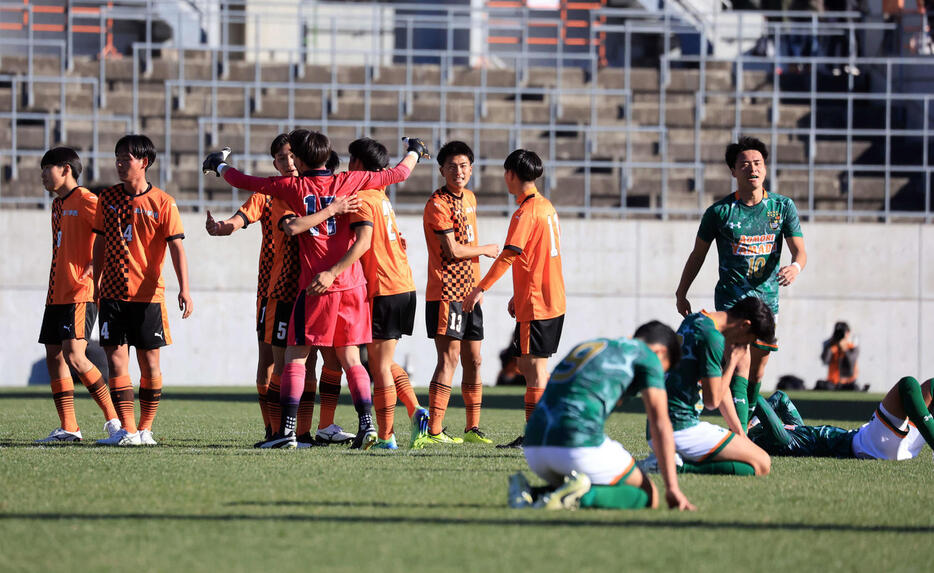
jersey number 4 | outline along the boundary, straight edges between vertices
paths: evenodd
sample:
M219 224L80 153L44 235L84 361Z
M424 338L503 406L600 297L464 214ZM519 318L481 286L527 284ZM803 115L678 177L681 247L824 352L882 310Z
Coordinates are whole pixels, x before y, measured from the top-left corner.
M304 198L306 209L306 214L310 215L327 208L336 198L336 196L321 196L309 195ZM335 217L330 217L325 222L328 236L333 236L338 231ZM314 236L318 236L321 234L317 226L309 229L309 233Z

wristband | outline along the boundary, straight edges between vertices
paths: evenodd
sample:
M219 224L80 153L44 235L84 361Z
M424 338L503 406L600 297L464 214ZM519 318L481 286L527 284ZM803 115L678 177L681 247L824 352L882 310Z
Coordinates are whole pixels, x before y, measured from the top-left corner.
M791 265L798 269L799 274L802 270L802 268L798 262L792 262Z

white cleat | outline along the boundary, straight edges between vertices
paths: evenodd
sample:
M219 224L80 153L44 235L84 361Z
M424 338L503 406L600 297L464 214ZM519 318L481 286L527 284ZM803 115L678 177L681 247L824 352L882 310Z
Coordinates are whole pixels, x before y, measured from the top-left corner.
M535 502L534 507L549 510L574 510L580 508L580 499L591 489L591 479L585 474L579 473L572 471L570 475L565 476L563 485L554 491L543 496Z
M508 483L508 506L511 508L527 508L532 507L534 502L530 485L523 472L518 472L509 476Z
M63 428L58 428L54 430L45 438L35 440L36 443L59 443L78 442L82 441L82 436L80 429L74 432L65 431Z
M104 426L104 430L108 437L112 437L113 436L122 429L122 424L118 418L114 418L105 422Z
M332 424L327 427L319 429L316 432L315 438L319 443L328 444L343 444L351 442L355 438L355 434L344 431L338 424Z
M150 446L154 446L159 444L154 440L151 429L147 429L145 430L140 430L139 433L140 441L141 445Z
M122 428L111 437L97 441L97 445L116 446L138 446L142 445L140 434L140 432L132 433L128 433L126 429Z

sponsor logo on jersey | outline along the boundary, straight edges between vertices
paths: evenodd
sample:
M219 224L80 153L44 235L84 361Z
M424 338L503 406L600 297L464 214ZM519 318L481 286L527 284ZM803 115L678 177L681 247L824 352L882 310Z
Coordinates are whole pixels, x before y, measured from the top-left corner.
M738 241L732 244L732 254L741 256L768 255L772 253L775 245L776 234L763 234L761 235L744 235L740 237Z
M62 213L63 216L72 216L76 217L80 215L79 214L78 210L63 210Z

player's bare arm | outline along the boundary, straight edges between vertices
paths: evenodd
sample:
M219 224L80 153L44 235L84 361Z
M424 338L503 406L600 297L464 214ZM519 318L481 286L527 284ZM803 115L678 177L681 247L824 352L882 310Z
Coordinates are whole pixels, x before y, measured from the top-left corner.
M667 392L659 388L646 388L641 393L647 415L650 435L657 460L659 471L664 481L666 488L665 498L669 508L681 510L697 510L681 491L677 479L675 463L675 448L672 428L668 413Z
M94 299L99 300L99 290L104 258L105 240L101 235L95 233L95 237L92 250L92 259L91 263L93 271L94 293Z
M705 259L710 247L711 243L697 237L695 240L695 245L686 262L683 270L679 285L676 291L676 306L678 313L685 317L691 313L691 307L687 298L687 294L689 289L703 265Z
M779 269L778 274L778 281L780 286L790 286L807 264L807 254L803 237L786 237L786 242L792 257L792 263Z
M359 209L360 201L356 193L338 197L324 209L311 214L300 217L296 217L282 223L281 228L287 235L292 236L305 232L315 227L330 218L344 214L356 212Z
M209 210L206 210L206 216L205 229L210 236L227 236L238 230L243 228L245 224L244 219L238 215L231 216L231 217L222 221L216 221Z
M730 382L737 367L741 360L745 358L748 351L748 345L732 345L727 348L728 353L727 363L721 376L722 396L728 399L721 399L718 409L727 424L728 428L735 433L745 436L746 431L736 411L735 405L733 400L729 399L732 394L730 388Z
M361 225L355 228L356 239L354 243L344 256L333 266L329 269L317 274L306 289L306 293L310 295L317 295L324 294L338 276L355 262L370 248L372 239L372 227L368 225Z
M180 291L178 297L179 308L182 312L182 318L187 319L191 314L193 310L193 303L190 295L187 257L182 243L182 239L174 239L167 242L178 282Z
M453 233L439 233L441 250L446 257L458 259L470 259L485 256L491 258L496 258L500 252L497 244L489 244L477 246L465 245L457 242L454 238Z
M482 294L500 279L511 266L520 253L512 248L505 248L498 256L496 260L485 276L478 285L474 287L464 300L463 307L466 312L471 312L476 304L480 301Z

